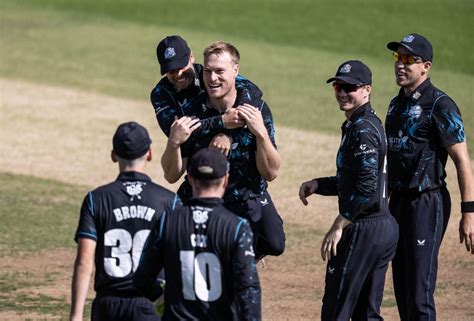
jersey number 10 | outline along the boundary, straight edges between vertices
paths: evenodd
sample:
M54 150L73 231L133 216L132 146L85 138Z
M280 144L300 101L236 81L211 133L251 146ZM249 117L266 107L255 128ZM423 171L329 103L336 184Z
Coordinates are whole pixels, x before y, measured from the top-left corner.
M197 296L200 301L210 302L218 300L222 294L221 265L219 260L215 254L208 252L203 252L196 255L194 251L180 251L181 271L183 290L183 295L186 300L191 300L195 301Z

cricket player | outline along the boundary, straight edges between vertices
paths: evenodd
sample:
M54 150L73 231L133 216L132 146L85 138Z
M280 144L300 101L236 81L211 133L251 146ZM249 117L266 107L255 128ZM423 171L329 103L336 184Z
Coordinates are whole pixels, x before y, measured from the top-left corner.
M188 175L194 197L183 206L161 216L144 247L139 266L134 276L134 284L149 300L155 300L160 293L160 287L155 280L159 271L164 268L167 286L165 293L165 305L163 320L261 320L261 295L253 248L253 235L248 221L233 214L226 209L222 199L229 180L229 163L223 154L215 150L206 148L194 154L188 164Z
M171 212L179 202L177 195L154 183L145 173L146 163L152 160L151 140L146 129L134 121L119 125L113 138L112 161L118 163L120 173L115 181L89 192L85 197L81 209L79 223L75 237L78 247L72 283L72 301L70 315L70 320L83 320L84 306L91 276L95 265L95 277L94 288L97 294L92 305L92 320L121 320L126 321L137 320L159 320L152 304L135 290L132 279L138 265L141 252L152 226L159 216Z
M370 69L359 60L349 60L340 65L335 76L327 80L333 87L340 110L344 112L346 119L342 126L342 139L337 155L337 171L336 176L318 178L303 183L298 194L304 205L308 204L307 197L314 193L322 195L338 195L339 214L323 240L321 247L322 260L328 260L327 265L321 320L325 321L370 320L383 320L380 314L380 308L383 296L385 277L389 262L393 258L398 238L398 225L388 210L387 198L386 151L386 141L381 121L376 115L370 104L372 77Z
M208 147L213 139L213 135L205 135L201 137L191 137L192 132L197 129L196 118L203 119L223 115L230 110L237 112L239 118L245 121L246 126L225 130L223 133L230 138L231 146L228 156L230 167L229 185L223 198L226 208L249 221L254 232L256 257L259 259L266 255L279 255L284 252L285 238L282 221L267 190L268 183L277 177L280 164L280 157L276 148L274 123L271 112L267 104L259 98L251 97L251 104L240 104L236 87L236 80L239 71L240 53L231 43L216 42L204 49L204 81L206 92L196 98L193 104L194 117L182 117L172 124L166 148L161 160L165 176L171 182L176 182L184 173L188 158L201 149ZM177 192L184 201L190 198L192 194L189 182L185 181Z
M204 92L203 75L203 65L195 63L195 58L186 41L180 36L174 35L166 37L158 43L156 52L160 67L161 75L165 75L152 90L150 98L160 127L165 134L169 136L171 126L175 119L194 114L191 110L193 100L200 94ZM226 113L205 119L196 120L200 126L194 131L193 135L198 136L211 134L215 135L220 133L224 128L236 128L245 125L244 121L240 118L235 110L229 110ZM259 88L254 84L245 78L239 75L236 79L235 85L240 103L249 102L253 97L260 98L262 94Z
M389 42L386 47L393 52L396 84L401 87L398 95L391 100L387 113L385 125L388 142L388 170L390 195L390 210L397 220L400 228L400 238L393 264L394 289L401 320L436 320L436 313L434 297L437 275L439 249L450 217L451 201L445 180L446 175L445 166L449 155L455 164L461 196L461 213L459 228L460 242L465 244L467 251L474 255L474 185L471 166L461 114L455 102L445 93L431 84L429 75L433 62L433 49L431 43L424 36L414 33L406 36L399 42Z

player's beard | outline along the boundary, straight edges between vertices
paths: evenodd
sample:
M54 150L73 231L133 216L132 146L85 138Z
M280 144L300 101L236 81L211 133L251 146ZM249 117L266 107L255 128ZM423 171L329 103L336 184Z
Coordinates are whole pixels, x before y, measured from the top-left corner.
M175 88L178 92L184 90L190 86L193 82L195 78L195 74L194 69L193 67L190 67L182 73L180 77L174 80L174 84Z

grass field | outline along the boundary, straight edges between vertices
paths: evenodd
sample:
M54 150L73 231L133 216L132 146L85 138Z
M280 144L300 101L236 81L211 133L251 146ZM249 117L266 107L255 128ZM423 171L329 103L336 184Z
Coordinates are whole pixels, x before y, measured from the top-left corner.
M69 290L75 247L73 236L83 195L91 188L115 178L117 170L109 159L111 135L119 122L137 120L150 129L157 157L162 153L164 141L148 101L149 91L160 77L155 55L156 42L168 34L180 34L187 39L201 62L201 50L210 42L221 39L233 42L240 49L242 57L241 72L261 86L272 109L276 123L279 150L284 160L280 176L270 187L274 199L286 222L288 249L282 257L269 259L266 268L260 270L263 287L265 320L318 320L324 282L324 263L319 256L319 244L338 208L335 198L311 198L309 207L303 207L297 197L298 186L303 180L333 173L340 125L343 115L337 111L331 89L324 82L344 59L360 58L371 67L374 75L374 90L372 101L382 119L385 115L386 103L398 90L393 81L393 62L385 44L413 31L425 34L433 41L436 53L432 81L452 96L461 108L468 134L474 126L473 96L474 56L470 54L472 47L474 5L472 1L427 0L390 2L373 0L315 1L266 0L262 1L211 1L175 0L171 5L165 1L85 0L3 0L0 4L1 23L0 46L0 205L2 209L0 229L0 320L63 319L68 313ZM474 262L457 242L457 229L459 196L451 162L447 179L453 196L453 214L441 252L439 279L436 296L440 320L471 320L473 313L471 302L474 290L471 274ZM397 320L391 280L388 274L383 310L386 320ZM163 176L156 158L149 168L153 180L163 184ZM474 147L469 140L471 155Z

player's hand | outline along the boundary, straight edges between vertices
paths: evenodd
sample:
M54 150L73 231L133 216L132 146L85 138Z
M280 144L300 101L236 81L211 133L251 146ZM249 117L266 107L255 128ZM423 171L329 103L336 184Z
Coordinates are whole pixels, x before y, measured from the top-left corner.
M224 127L227 129L233 129L243 127L245 124L245 120L243 119L239 116L239 112L237 108L231 108L225 112L222 116L223 124L224 122Z
M237 107L238 112L240 117L245 120L245 122L251 132L258 137L262 137L267 134L267 131L263 121L263 118L260 110L253 106L248 104L244 104Z
M201 126L201 124L198 118L185 116L178 119L175 115L175 119L170 129L170 134L168 140L175 148L177 148L188 139L194 130Z
M231 147L232 139L228 136L222 133L215 135L208 147L212 149L215 149L227 156L228 156Z
M299 197L302 202L305 206L308 204L307 197L315 193L318 187L318 182L315 180L311 180L303 183L300 188L299 193Z
M321 254L323 261L329 260L337 255L337 246L342 236L343 228L338 226L333 225L324 238L322 243L321 246Z
M463 213L459 225L460 244L461 243L465 242L466 250L472 254L474 254L474 213Z

